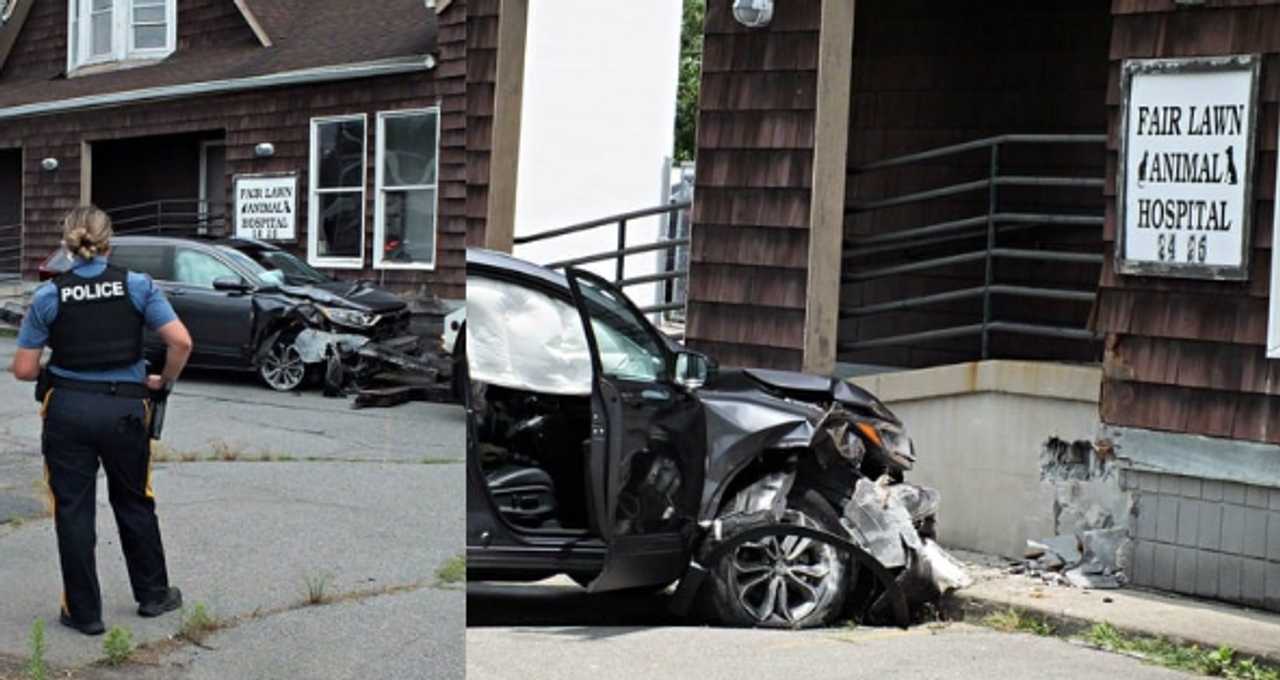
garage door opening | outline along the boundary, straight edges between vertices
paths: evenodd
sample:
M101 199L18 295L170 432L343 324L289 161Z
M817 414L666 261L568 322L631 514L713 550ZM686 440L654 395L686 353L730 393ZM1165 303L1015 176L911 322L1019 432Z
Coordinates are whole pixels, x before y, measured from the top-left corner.
M23 186L22 175L22 151L18 149L0 149L0 279L17 278L20 274L22 239Z
M1086 328L1101 269L1110 3L1106 0L985 1L865 0L858 3L855 31L838 360L850 370L865 367L919 367L991 358L1098 361L1102 346Z
M225 229L227 209L227 187L224 136L222 132L202 132L93 142L91 152L91 194L94 203L111 215L117 231L124 233L220 232Z

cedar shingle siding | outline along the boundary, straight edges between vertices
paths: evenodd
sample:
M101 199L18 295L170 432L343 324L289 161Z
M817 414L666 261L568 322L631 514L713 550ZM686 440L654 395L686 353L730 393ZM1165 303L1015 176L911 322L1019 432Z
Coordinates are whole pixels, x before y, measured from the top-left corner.
M468 32L472 23L466 0L455 0L439 17L435 68L411 74L205 96L0 121L0 148L20 147L24 150L25 234L23 269L28 275L57 245L61 215L80 202L81 143L155 135L205 133L225 137L228 199L234 174L293 171L299 174L298 254L306 256L310 119L321 115L368 114L365 270L335 272L341 276L375 278L389 287L452 299L465 298L464 252L469 228L483 231L484 213L468 216L468 154L489 148L485 134L468 134L468 111L484 112L483 106L469 104ZM302 3L289 0L249 1L276 46L263 49L231 0L178 0L178 50L158 65L69 79L61 75L66 69L67 0L37 0L12 54L0 73L0 107L158 85L352 62L425 53L430 46L428 16L420 0L382 0L372 5L335 0ZM437 264L436 271L372 270L377 112L441 106ZM276 154L269 159L256 158L253 147L264 140L274 143ZM40 169L41 158L57 157L61 167L52 173ZM497 1L470 0L496 13Z
M1213 0L1194 10L1175 10L1171 0L1115 0L1107 108L1109 123L1106 241L1108 258L1101 277L1096 326L1108 334L1101 410L1104 422L1117 425L1280 443L1280 384L1280 367L1265 358L1276 159L1276 132L1280 101L1280 3ZM1117 228L1115 185L1120 129L1120 64L1126 58L1178 57L1258 52L1263 56L1254 194L1250 281L1231 283L1115 275L1112 259Z
M748 365L794 369L800 366L802 353L816 95L818 30L820 25L820 1L778 2L769 28L750 31L733 21L729 0L708 1L696 161L698 165L688 300L688 344L713 354L726 365Z

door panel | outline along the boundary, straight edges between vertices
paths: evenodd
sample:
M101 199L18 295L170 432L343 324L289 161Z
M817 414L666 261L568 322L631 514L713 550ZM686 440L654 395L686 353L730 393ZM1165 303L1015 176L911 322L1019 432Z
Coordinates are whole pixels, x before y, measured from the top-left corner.
M585 328L593 364L593 415L589 483L595 523L609 547L604 570L589 588L595 591L663 584L678 578L687 561L688 539L696 519L705 463L701 406L694 395L671 380L674 360L661 337L629 300L609 283L587 272L569 270L570 284Z
M173 264L173 279L167 291L175 310L189 330L194 342L193 354L199 363L218 365L239 366L250 340L252 325L252 294L213 290L212 281L225 275L240 278L230 267L206 253L186 248L175 248Z

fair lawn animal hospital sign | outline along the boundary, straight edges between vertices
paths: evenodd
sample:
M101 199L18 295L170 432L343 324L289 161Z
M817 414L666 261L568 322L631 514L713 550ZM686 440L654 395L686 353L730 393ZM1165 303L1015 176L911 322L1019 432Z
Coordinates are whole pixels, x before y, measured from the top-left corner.
M234 178L235 233L237 237L271 241L297 241L297 173L280 174L238 175Z
M1238 280L1247 280L1252 213L1252 183L1256 138L1259 59L1255 54L1211 58L1127 60L1123 67L1124 117L1118 181L1119 231L1117 241L1117 270L1123 274Z

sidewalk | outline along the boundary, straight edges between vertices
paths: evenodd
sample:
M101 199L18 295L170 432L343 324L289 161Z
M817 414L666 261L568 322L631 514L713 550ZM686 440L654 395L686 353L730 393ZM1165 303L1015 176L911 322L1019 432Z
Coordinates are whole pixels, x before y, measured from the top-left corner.
M1083 626L1106 622L1124 632L1159 637L1209 648L1228 646L1241 654L1280 664L1280 614L1272 613L1171 594L1127 588L1116 590L1090 590L1048 585L1023 575L1006 574L993 560L959 552L976 584L957 593L958 600L968 608L983 609L1019 608L1063 624Z

